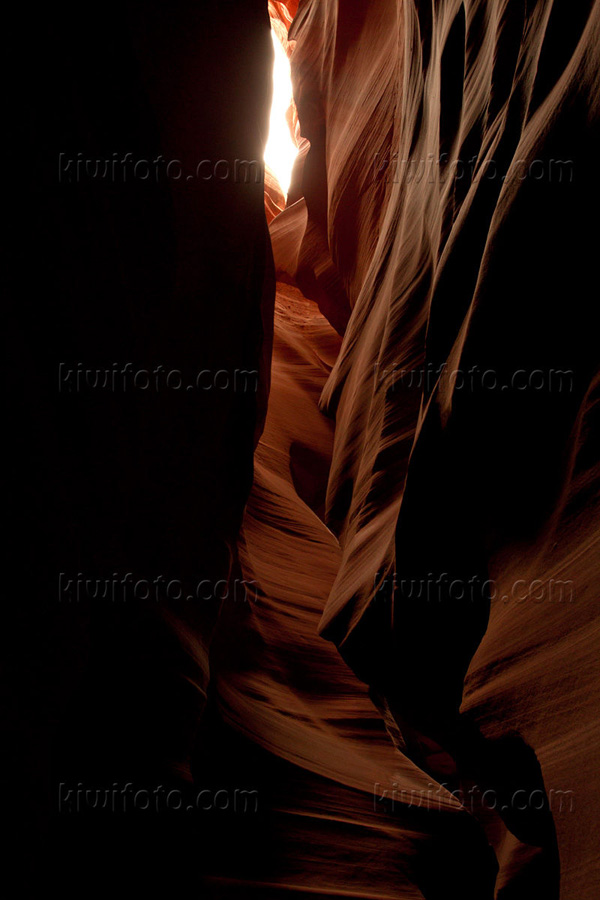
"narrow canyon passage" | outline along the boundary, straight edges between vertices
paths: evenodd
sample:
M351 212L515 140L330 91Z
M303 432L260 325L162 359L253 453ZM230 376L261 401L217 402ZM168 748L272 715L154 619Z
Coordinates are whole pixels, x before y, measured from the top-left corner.
M25 142L18 210L9 211L17 289L8 309L7 393L18 425L9 432L9 602L21 627L6 629L14 656L7 681L24 696L7 704L7 775L25 824L11 828L20 880L78 897L90 889L207 898L363 898L367 900L596 900L600 887L600 684L597 659L600 648L600 355L596 320L600 135L600 0L174 0L125 1L104 6L91 29L70 1L38 12L11 29L22 107L16 132Z
M581 444L595 413L593 387L581 370L580 409L563 396L556 409L575 429L561 436L558 419L543 425L553 446L568 438L571 467L564 473L541 466L540 480L564 479L548 526L519 521L530 500L529 449L509 455L499 428L514 426L550 408L538 384L533 408L515 386L500 405L484 383L470 387L475 400L453 448L439 426L463 397L428 359L468 359L463 328L452 349L449 311L429 320L429 354L425 350L426 312L474 287L472 267L486 250L483 228L503 230L496 210L505 178L461 173L467 139L488 150L488 169L514 166L523 133L533 147L553 113L553 99L531 124L510 122L512 97L524 87L508 80L508 41L518 48L519 17L490 19L487 34L501 43L492 71L493 47L464 59L465 29L482 27L457 4L443 4L427 27L439 42L428 66L440 77L442 125L415 117L424 113L396 106L397 41L408 24L395 3L342 15L336 4L302 4L292 30L295 93L304 145L287 208L270 223L277 279L271 390L265 428L256 451L254 484L247 505L239 548L241 571L257 592L242 633L252 635L238 665L229 658L217 678L219 705L224 721L268 753L296 767L283 773L272 809L281 829L275 861L260 860L255 877L264 890L372 897L462 897L586 896L586 881L567 848L598 856L586 839L574 800L589 793L590 763L574 772L570 759L581 752L580 729L595 729L589 665L597 631L591 614L598 557L598 520L580 504L598 482L599 464L589 465ZM319 629L337 643L351 666L369 684L383 686L385 716L397 709L402 732L404 693L423 705L415 721L430 723L426 706L443 708L444 684L466 680L462 709L476 729L472 781L457 782L390 738L365 686L317 636ZM543 378L537 346L540 322L530 293L510 326L532 334L492 347L483 317L484 344L470 353L471 362L493 361L487 376L507 379L514 361ZM490 96L450 93L467 64L495 85L487 115L489 135L467 136L466 123ZM426 161L420 174L392 171L391 133L408 127ZM477 489L498 504L493 479L509 484L515 521L495 522L504 512L482 508L468 481L481 465ZM397 585L399 558L411 585L424 583L441 605L415 613ZM545 189L573 210L579 201L566 171ZM411 450L415 500L408 494L396 528ZM487 521L496 530L494 554L478 545ZM557 690L570 698L570 716L552 714ZM442 594L468 581L474 586L468 599ZM394 584L397 625L382 604ZM545 283L534 249L523 265ZM324 852L314 846L315 817L323 822ZM337 29L332 56L321 43L328 27ZM578 677L567 681L554 661L561 657ZM440 173L451 148L456 161L453 176ZM482 450L488 416L496 448ZM529 149L529 166L553 163L545 150L538 161ZM508 809L517 794L535 809ZM368 860L374 852L384 861L376 877ZM288 25L285 4L270 4ZM273 193L266 182L267 213L273 209ZM314 54L322 46L320 82ZM532 198L534 222L543 195ZM461 875L462 865L471 872L467 887ZM464 468L476 446L481 456ZM373 841L357 837L367 826ZM543 32L529 40L543 47ZM543 514L532 505L525 518ZM570 359L566 342L559 358Z

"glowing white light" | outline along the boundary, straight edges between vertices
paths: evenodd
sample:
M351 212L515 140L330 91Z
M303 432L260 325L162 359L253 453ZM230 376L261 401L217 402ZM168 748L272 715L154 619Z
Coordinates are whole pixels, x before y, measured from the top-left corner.
M292 89L289 60L278 38L272 29L271 33L274 49L273 88L273 96L271 109L269 134L264 155L265 161L276 177L286 198L288 192L293 166L298 150L291 136L286 118L286 114L292 98Z

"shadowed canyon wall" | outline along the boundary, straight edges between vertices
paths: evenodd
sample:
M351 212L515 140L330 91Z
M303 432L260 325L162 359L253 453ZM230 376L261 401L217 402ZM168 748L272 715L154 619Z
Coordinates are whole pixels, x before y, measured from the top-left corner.
M59 815L59 784L67 797L78 784L100 789L130 783L146 789L185 775L209 680L208 649L222 600L222 584L231 574L237 533L252 477L252 453L266 406L274 282L264 206L261 161L267 134L273 50L266 2L176 2L108 3L85 13L71 1L15 18L11 51L20 103L16 118L14 171L20 173L18 204L7 213L15 243L15 296L8 309L7 396L17 424L10 434L8 467L11 499L9 612L17 608L22 630L9 630L15 660L10 687L22 689L23 701L10 707L10 734L25 731L25 745L7 742L15 758L7 768L25 824L16 841L26 860L20 872L75 890L101 876L154 880L161 858L170 872L180 847L172 826L105 812L103 817Z

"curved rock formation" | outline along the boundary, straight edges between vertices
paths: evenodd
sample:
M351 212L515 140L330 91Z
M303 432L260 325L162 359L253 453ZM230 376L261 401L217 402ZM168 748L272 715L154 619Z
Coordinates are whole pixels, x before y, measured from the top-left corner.
M292 74L302 136L311 143L302 164L301 195L270 225L278 283L272 387L266 430L257 450L255 480L242 532L241 559L244 571L259 587L250 625L261 637L241 676L226 672L220 689L228 720L271 752L330 779L367 791L374 781L393 780L411 791L409 757L437 781L487 788L504 801L494 812L473 808L498 858L497 896L516 897L537 887L549 897L560 897L595 896L599 847L584 823L597 802L598 679L592 662L597 651L598 495L597 412L598 357L592 296L597 230L588 223L597 203L600 4L469 2L348 2L304 0L291 26ZM318 615L322 634L332 640L374 697L403 756L384 758L364 734L370 716L363 691L313 639ZM289 284L300 288L343 337L337 356L332 332L323 358L324 323ZM511 806L519 791L541 798L538 812ZM416 880L427 897L445 896L442 886ZM494 896L485 876L473 896ZM343 873L327 893L343 893Z

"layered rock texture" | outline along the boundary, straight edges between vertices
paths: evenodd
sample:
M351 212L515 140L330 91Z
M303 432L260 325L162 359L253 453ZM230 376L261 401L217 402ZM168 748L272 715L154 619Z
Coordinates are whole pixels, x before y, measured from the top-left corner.
M598 818L598 346L594 325L599 92L600 4L468 2L307 2L301 2L290 30L294 94L302 136L309 140L288 206L270 225L277 276L273 378L266 428L257 451L254 484L244 522L240 556L244 571L259 587L249 626L259 637L239 675L224 670L219 694L229 721L272 753L330 780L373 796L375 783L404 793L405 830L421 830L418 806L429 808L430 836L454 812L460 832L467 807L487 835L483 841L466 827L462 842L474 862L465 864L452 842L436 849L443 873L423 875L416 855L398 838L398 853L414 860L408 886L386 860L389 877L373 876L369 843L357 870L350 863L293 875L294 888L337 896L474 896L594 897L598 887L599 842L585 823ZM288 815L329 818L332 843L345 845L340 819L357 832L368 822L384 860L393 817L370 818L355 798L350 814L342 790L324 811L310 793ZM444 795L435 810L426 798L432 782L455 785L450 757L467 755L471 794ZM317 626L366 685L386 718L399 750L392 752L377 727L365 689L315 637ZM489 812L468 801L486 786L499 809ZM460 702L470 735L466 750L453 729ZM487 840L493 845L498 865L487 854Z

